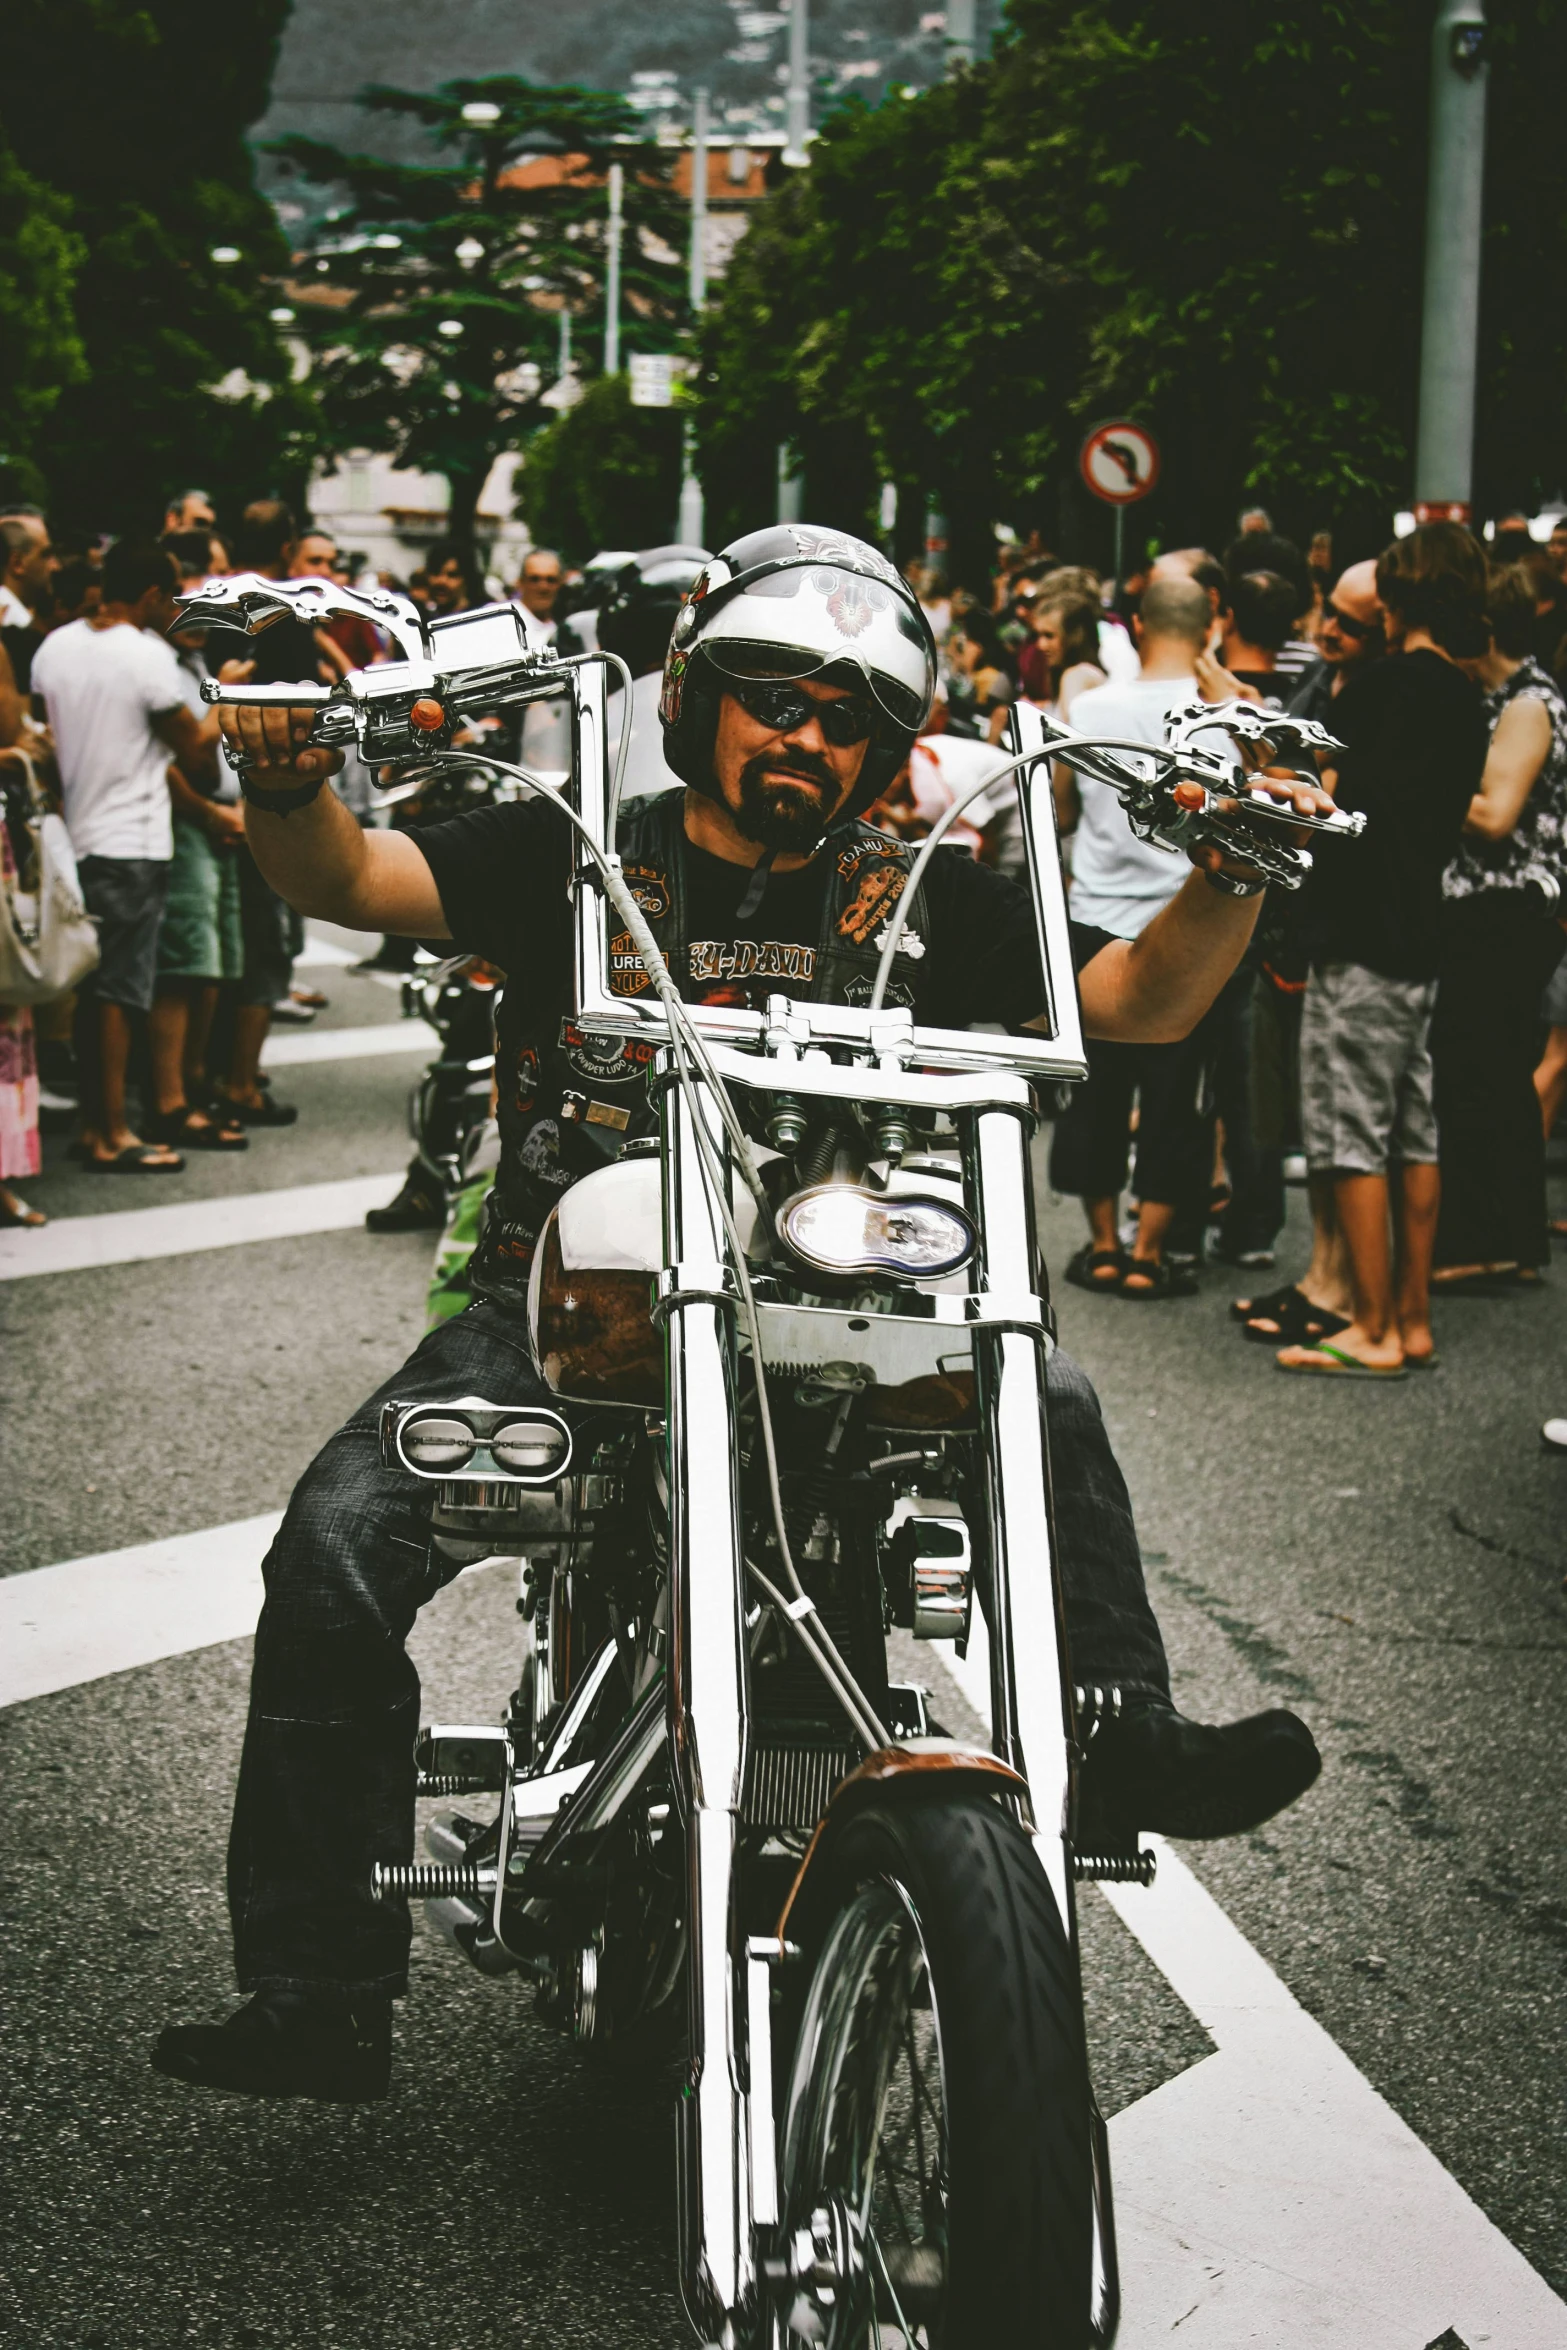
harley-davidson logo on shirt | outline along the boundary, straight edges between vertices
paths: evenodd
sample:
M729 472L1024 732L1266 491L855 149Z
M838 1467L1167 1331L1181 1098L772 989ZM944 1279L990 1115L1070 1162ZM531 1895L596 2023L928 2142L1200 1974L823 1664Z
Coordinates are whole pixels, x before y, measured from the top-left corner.
M815 948L796 942L731 940L692 942L689 949L689 976L693 983L730 980L785 979L808 984L815 970Z

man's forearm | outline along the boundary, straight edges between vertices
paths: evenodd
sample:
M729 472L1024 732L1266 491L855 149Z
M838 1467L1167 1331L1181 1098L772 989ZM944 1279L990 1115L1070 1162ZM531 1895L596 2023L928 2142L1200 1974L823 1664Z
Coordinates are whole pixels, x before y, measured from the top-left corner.
M360 921L368 868L367 837L328 784L311 803L282 815L266 810L247 798L244 804L247 839L260 871L273 888L302 914L356 928L368 926Z
M1188 1035L1211 1006L1241 960L1258 920L1261 898L1237 898L1215 889L1202 874L1194 871L1178 894L1135 940L1105 950L1084 969L1082 995L1085 1023L1091 1035L1122 1041L1174 1042Z

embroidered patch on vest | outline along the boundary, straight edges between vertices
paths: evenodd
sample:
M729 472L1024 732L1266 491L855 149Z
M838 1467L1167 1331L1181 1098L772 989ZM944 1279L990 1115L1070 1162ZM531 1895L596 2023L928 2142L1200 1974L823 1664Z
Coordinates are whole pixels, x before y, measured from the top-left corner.
M584 1079L602 1082L639 1076L651 1063L657 1049L649 1042L586 1033L569 1017L562 1021L558 1041L573 1072Z
M666 874L651 866L642 864L628 864L623 867L623 875L641 911L650 922L660 921L668 914L671 901L670 887Z
M907 874L883 863L860 876L855 895L840 915L836 926L840 935L861 946L902 895L907 881Z

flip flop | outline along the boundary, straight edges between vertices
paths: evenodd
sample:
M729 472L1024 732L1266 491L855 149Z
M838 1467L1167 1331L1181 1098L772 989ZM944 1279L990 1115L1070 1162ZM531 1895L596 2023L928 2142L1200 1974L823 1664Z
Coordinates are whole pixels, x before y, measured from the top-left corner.
M1434 1351L1426 1356L1417 1356L1405 1355L1405 1367L1413 1372L1433 1371L1441 1367L1442 1359L1438 1352Z
M49 1219L43 1212L26 1207L25 1203L17 1201L22 1213L14 1212L10 1202L0 1194L0 1228L36 1228L45 1225Z
M1360 1379L1383 1382L1402 1379L1407 1376L1407 1364L1386 1368L1370 1366L1325 1342L1310 1350L1331 1359L1325 1363L1301 1362L1288 1364L1276 1357L1276 1367L1286 1374Z
M133 1144L126 1147L109 1160L92 1155L85 1163L91 1171L106 1174L115 1173L176 1174L185 1170L185 1159L178 1154L166 1159L159 1155L166 1145Z
M1433 1297L1498 1296L1516 1290L1529 1290L1544 1286L1539 1269L1515 1265L1466 1273L1449 1280L1440 1280L1433 1274L1429 1290Z

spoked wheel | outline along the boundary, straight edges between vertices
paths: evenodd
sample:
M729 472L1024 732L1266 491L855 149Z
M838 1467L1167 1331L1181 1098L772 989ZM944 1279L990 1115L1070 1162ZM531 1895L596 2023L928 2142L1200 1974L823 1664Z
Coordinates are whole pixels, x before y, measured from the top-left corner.
M1092 2178L1089 2094L1075 1963L1037 1856L1017 1824L991 1800L971 1796L871 1808L843 1832L830 1859L838 1904L823 1937L804 2011L781 2122L784 2262L778 2306L784 2341L856 2350L989 2350L1006 2341L1041 2350L1083 2350L1090 2337Z

